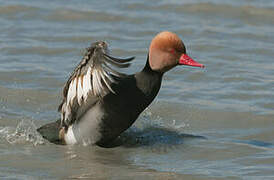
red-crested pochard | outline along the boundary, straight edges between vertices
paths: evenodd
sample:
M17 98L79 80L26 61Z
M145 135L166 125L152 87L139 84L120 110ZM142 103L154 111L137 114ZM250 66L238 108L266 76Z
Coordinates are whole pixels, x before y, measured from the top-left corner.
M122 59L112 57L108 53L107 45L104 41L95 42L88 48L86 53L82 60L72 73L64 87L63 92L63 100L59 107L59 111L61 114L61 120L45 125L38 129L43 137L54 143L71 144L96 144L101 146L105 146L114 140L123 132L133 124L143 110L151 103L158 93L160 88L163 74L172 68L178 65L194 66L203 68L205 66L196 62L186 54L186 49L181 39L174 33L165 31L156 35L151 42L146 64L142 71L132 75L128 75L118 72L111 67L111 65L121 68L126 68L134 58Z

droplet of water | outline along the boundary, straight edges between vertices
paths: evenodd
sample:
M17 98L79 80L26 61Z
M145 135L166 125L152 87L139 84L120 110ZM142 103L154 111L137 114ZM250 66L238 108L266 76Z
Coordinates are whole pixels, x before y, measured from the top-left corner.
M36 130L37 128L33 122L34 121L28 120L22 120L17 126L14 132L11 133L7 133L6 138L7 141L11 144L20 143L24 143L29 142L36 146L36 145L43 144L44 144L44 141L42 137Z

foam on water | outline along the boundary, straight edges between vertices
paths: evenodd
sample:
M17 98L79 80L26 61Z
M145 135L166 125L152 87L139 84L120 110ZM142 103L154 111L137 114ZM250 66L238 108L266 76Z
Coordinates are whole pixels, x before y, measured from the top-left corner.
M1 137L5 139L8 143L13 144L21 144L30 143L34 145L34 146L44 144L45 142L45 141L42 137L36 130L37 128L33 122L34 121L28 120L21 120L18 124L16 128L12 127L0 127L0 133Z
M176 120L171 120L173 121L168 123L159 116L154 116L150 110L146 109L145 111L139 118L132 127L122 134L119 138L122 142L121 142L123 146L130 147L147 146L149 147L161 145L165 146L176 145L182 144L187 138L200 138L204 139L204 137L184 133L184 129L189 126L188 122L183 121L178 123Z

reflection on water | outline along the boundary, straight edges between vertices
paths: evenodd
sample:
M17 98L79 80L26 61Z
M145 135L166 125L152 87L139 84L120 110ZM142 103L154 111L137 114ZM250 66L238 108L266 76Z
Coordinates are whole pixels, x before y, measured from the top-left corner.
M119 137L118 141L121 141L121 145L127 147L133 147L152 146L156 145L171 146L176 145L183 144L184 140L188 139L192 139L196 138L201 139L206 139L205 137L197 135L185 134L174 131L169 129L153 127L140 130L136 129L133 127Z
M184 141L188 139L207 139L205 137L198 135L187 134L183 133L183 128L187 125L183 122L178 125L174 119L172 124L166 124L162 118L158 117L154 120L152 114L149 110L146 110L138 120L135 125L123 133L114 143L116 145L120 145L124 147L133 148L142 147L165 146L169 147L171 146L183 144Z

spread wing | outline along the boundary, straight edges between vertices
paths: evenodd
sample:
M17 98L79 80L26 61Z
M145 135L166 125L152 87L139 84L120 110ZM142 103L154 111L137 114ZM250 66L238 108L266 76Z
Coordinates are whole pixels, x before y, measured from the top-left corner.
M92 44L88 49L82 60L75 69L69 78L63 89L63 100L58 109L59 112L61 112L61 126L68 126L74 122L85 113L88 108L92 107L98 100L104 96L109 93L116 93L111 89L112 83L116 83L116 79L117 79L126 75L113 69L111 66L114 66L120 68L125 68L130 66L129 62L133 60L134 57L123 59L115 58L107 54L108 51L106 42L99 41Z

